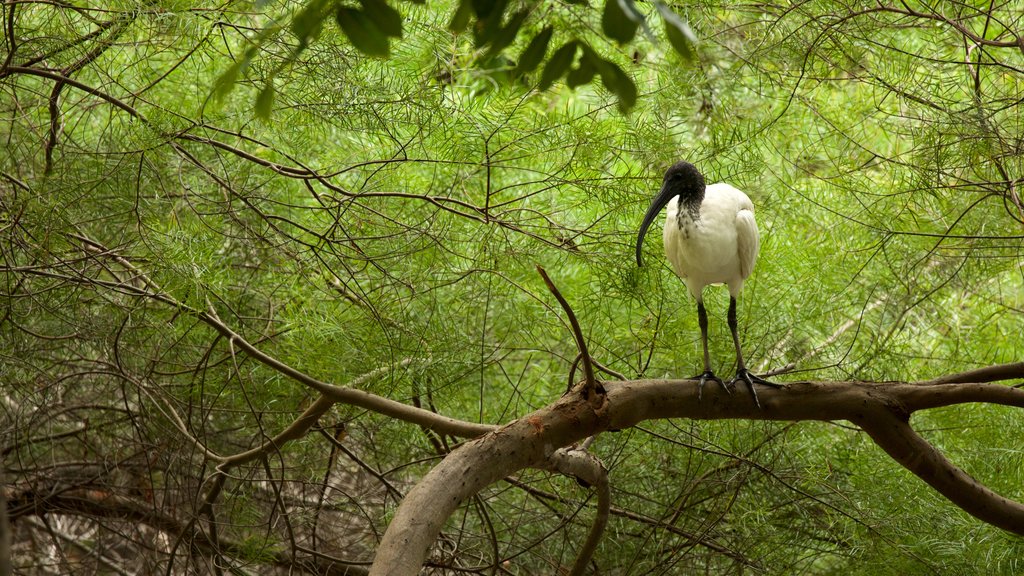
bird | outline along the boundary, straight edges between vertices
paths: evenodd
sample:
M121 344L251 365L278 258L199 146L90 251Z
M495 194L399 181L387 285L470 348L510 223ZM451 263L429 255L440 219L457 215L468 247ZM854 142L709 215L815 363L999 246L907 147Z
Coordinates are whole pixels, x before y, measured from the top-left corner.
M665 255L674 271L681 279L696 302L703 349L704 372L698 376L698 402L706 381L711 380L719 383L729 394L737 381L747 382L756 406L762 408L754 384L783 387L751 373L745 364L739 339L736 312L737 300L745 280L752 274L759 253L760 241L752 202L745 193L727 183L705 184L705 179L697 167L687 161L677 161L665 173L661 189L653 199L639 229L636 247L637 266L642 267L642 246L647 230L661 211L667 207L663 236ZM736 350L737 374L727 385L711 369L707 332L708 321L703 299L704 287L715 284L724 284L729 288L730 298L727 320Z

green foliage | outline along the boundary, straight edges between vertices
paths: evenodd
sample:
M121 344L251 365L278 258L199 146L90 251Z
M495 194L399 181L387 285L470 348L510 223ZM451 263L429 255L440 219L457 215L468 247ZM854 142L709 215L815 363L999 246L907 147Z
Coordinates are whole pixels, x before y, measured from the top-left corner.
M562 27L573 37L545 63L544 72L536 86L545 91L557 80L565 76L575 57L572 46L584 50L577 72L566 79L571 89L588 84L599 74L603 86L618 97L619 110L626 113L636 105L637 86L620 62L599 56L596 47L603 39L584 39L580 37L590 28L578 22L590 18L591 8L583 1L581 6L544 7L534 1L506 16L508 1L460 0L454 8L447 27L456 34L471 28L475 50L470 59L492 76L492 81L505 82L509 77L520 80L543 63L555 27L549 25L537 32L530 32L529 24L556 16L567 25ZM374 57L388 57L391 53L391 40L403 38L403 16L384 0L360 0L358 9L338 0L311 0L291 16L289 30L299 43L277 66L279 70L297 64L300 57L321 34L330 13L348 40L361 54ZM655 40L644 16L632 0L608 0L601 14L601 26L606 37L622 45L632 41L638 28L642 27L649 39ZM214 95L221 98L238 83L251 62L281 30L280 17L274 17L256 38L253 45L218 78L215 84ZM656 3L657 11L664 23L669 44L688 62L695 59L696 37L685 21L664 4ZM256 99L256 116L268 118L267 106L274 88L268 83ZM502 54L522 37L532 33L517 62L510 61Z
M697 39L689 25L664 4L656 1L655 5L658 12L662 17L667 38L677 53L681 55L685 60L690 61L696 59L695 48Z
M547 52L547 49L554 30L552 26L546 26L543 30L534 37L520 55L518 62L514 71L514 75L518 77L535 70L543 60Z
M382 16L386 11L376 13L355 8L341 6L336 9L335 15L338 25L355 47L363 53L370 56L387 57L390 53L390 47L389 36L393 34L378 27L390 25L390 19ZM399 37L401 33L401 26L399 21L398 33ZM379 22L374 18L382 18Z
M601 23L603 32L610 38L622 44L630 42L636 34L637 29L641 24L645 24L645 18L638 10L632 0L606 0L602 15Z
M706 3L688 7L686 21L664 6L613 0L613 10L658 12L669 45L633 31L624 47L601 25L609 4L306 2L257 2L262 14L169 7L159 12L124 2L104 10L17 3L14 65L73 72L72 79L134 107L137 117L85 90L64 86L51 171L45 165L54 81L46 76L3 72L5 153L0 156L0 245L3 285L0 341L8 485L36 486L58 467L86 484L207 525L197 513L213 468L202 450L231 454L258 446L288 426L312 401L309 389L252 359L185 310L152 297L163 293L194 309L211 310L260 350L308 374L467 420L501 424L551 402L564 391L576 349L560 311L534 271L541 263L571 303L597 360L628 377L681 377L700 371L700 342L692 301L661 257L656 233L647 244L643 270L632 259L637 224L669 163L688 157L714 181L730 181L753 197L762 234L762 257L740 300L741 335L752 367L761 372L793 364L792 378L918 379L1022 358L1024 291L1019 175L1024 172L1021 53L990 45L967 52L958 30L934 19L811 2L787 8ZM616 512L595 561L603 573L1017 574L1022 542L964 515L895 464L860 432L843 423L647 422L641 428L601 436L593 448L610 469ZM319 420L323 428L233 471L214 511L228 565L276 561L292 544L351 560L367 560L397 498L457 441L349 406L337 406ZM491 566L493 553L511 573L550 573L571 562L593 516L591 492L563 478L531 470L484 493L453 517L439 546L465 566ZM1009 498L1023 499L1019 410L964 406L917 414L913 424L970 473ZM152 531L107 517L78 518L110 555L126 548L155 556ZM707 290L714 367L725 375L733 368L723 289ZM996 7L986 39L1021 28L1021 17L1008 6ZM138 571L201 571L198 549ZM116 39L97 21L135 17ZM671 49L695 64L680 67Z

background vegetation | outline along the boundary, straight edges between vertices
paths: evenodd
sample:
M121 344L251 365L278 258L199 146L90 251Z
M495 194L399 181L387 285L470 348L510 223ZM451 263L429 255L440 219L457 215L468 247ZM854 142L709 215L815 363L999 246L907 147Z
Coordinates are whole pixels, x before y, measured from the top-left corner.
M199 316L208 312L267 354L323 381L353 387L466 420L501 425L555 399L564 391L576 345L534 267L542 264L574 307L595 359L628 377L687 377L700 371L699 335L692 302L651 239L644 269L632 261L635 231L666 166L681 158L696 162L711 181L729 181L753 197L762 234L762 256L739 304L745 351L755 372L782 371L778 379L915 380L1024 357L1024 211L1019 194L1024 176L1024 15L1014 2L853 2L811 0L792 4L701 2L673 5L699 39L688 62L656 30L621 45L602 33L600 8L556 3L528 4L522 33L498 57L448 26L456 5L396 3L403 29L384 59L362 54L329 18L305 48L287 24L303 5L290 2L225 2L212 8L177 2L5 3L0 172L0 379L0 440L15 570L27 573L269 573L365 567L402 494L457 441L356 407L337 406L309 433L265 457L232 468L214 505L207 503L217 455L235 454L266 443L309 407L314 392L243 353ZM775 574L1018 574L1024 552L1021 540L964 514L892 461L856 429L844 424L663 421L600 437L592 448L610 470L614 514L593 563L600 574L770 573ZM493 487L451 519L429 563L439 572L554 574L571 563L594 514L589 491L560 476L532 470ZM1024 499L1019 410L963 405L915 417L915 427L969 472L1008 498ZM635 106L621 113L621 88L564 79L539 92L542 69L513 75L518 55L549 24L553 46L578 38L626 74L639 90ZM707 294L714 366L723 375L733 369L723 290Z

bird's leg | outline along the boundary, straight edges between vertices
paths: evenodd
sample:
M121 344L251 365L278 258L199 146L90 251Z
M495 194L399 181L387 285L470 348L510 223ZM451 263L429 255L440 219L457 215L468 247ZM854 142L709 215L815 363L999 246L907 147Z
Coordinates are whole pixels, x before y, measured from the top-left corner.
M730 382L733 384L740 380L745 381L748 385L756 405L760 410L761 406L754 385L754 383L776 387L782 387L782 385L764 379L751 373L746 367L743 358L738 333L738 327L736 309L737 302L735 297L731 296L727 319L735 345L738 369L735 378Z
M717 382L722 385L725 390L731 394L731 389L727 384L715 375L711 369L707 336L708 322L707 313L704 305L702 299L698 299L697 305L699 325L700 327L703 350L704 372L699 375L698 390L698 403L702 398L702 392L704 384L708 380L712 380Z

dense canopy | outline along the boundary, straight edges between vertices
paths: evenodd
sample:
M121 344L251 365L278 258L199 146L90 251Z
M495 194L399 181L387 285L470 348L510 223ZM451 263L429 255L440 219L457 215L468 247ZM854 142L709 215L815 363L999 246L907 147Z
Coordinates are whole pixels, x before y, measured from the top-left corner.
M850 383L920 382L991 366L960 382L1007 388L1024 383L1024 11L1014 2L808 0L794 3L499 2L496 21L487 2L224 1L213 7L173 1L25 2L2 5L0 204L0 448L12 564L19 573L365 574L406 493L466 441L553 404L584 375L568 313L536 270L541 265L571 309L599 378L619 382L688 378L701 371L700 335L692 299L665 261L655 232L645 242L643 269L634 260L636 230L666 168L681 158L697 164L710 182L729 182L752 197L761 233L761 257L739 300L746 363L780 382ZM595 437L588 451L607 473L596 481L556 465L519 468L466 499L444 523L425 563L435 573L568 574L604 509L608 523L585 570L600 574L1018 574L1024 553L1021 536L985 523L933 490L850 419L775 421L744 415L646 419ZM968 474L1007 499L1024 501L1024 411L972 400L913 413L912 429ZM734 373L724 288L706 291L715 370Z

